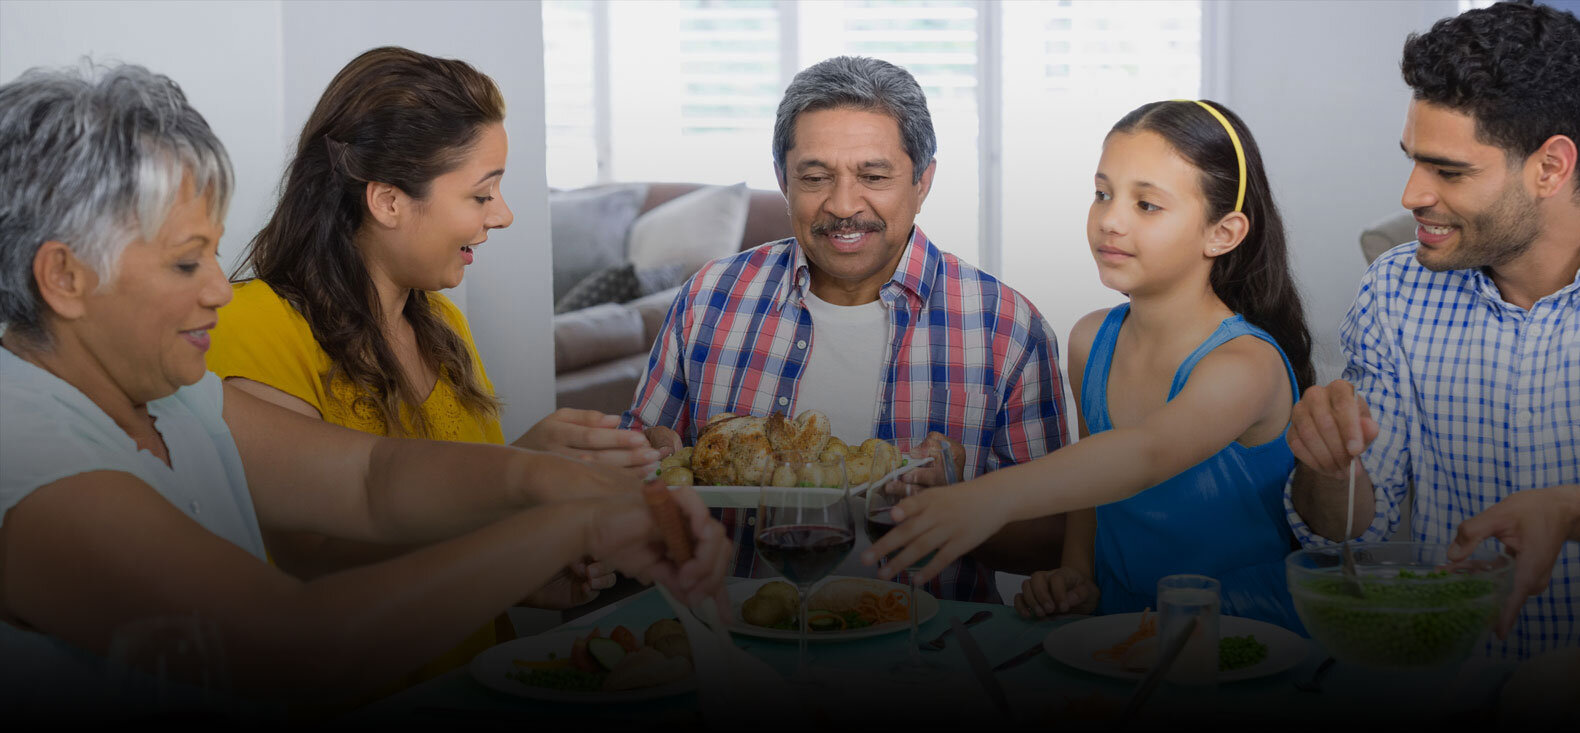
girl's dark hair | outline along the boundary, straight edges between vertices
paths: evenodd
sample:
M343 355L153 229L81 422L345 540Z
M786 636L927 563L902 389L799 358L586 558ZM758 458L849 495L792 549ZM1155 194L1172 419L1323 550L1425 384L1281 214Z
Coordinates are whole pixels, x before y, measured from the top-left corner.
M1290 273L1285 228L1271 192L1257 143L1241 119L1223 105L1207 100L1229 120L1241 142L1246 159L1247 183L1242 210L1249 220L1249 230L1240 246L1214 260L1209 279L1214 292L1229 308L1268 333L1279 343L1293 367L1300 393L1316 382L1311 359L1312 345L1299 294ZM1202 173L1200 181L1206 204L1207 221L1217 221L1234 210L1239 184L1239 163L1232 140L1222 124L1203 107L1188 100L1147 103L1124 116L1110 131L1127 133L1152 132L1163 138L1168 144Z
M417 436L427 436L430 428L419 407L427 396L407 381L381 329L379 296L353 238L368 213L364 193L369 182L387 183L420 200L427 196L432 180L459 165L487 125L503 121L504 101L494 81L463 61L435 58L395 46L370 49L351 61L331 81L304 126L295 155L284 176L279 202L269 223L255 236L231 280L249 269L301 313L334 366L323 377L326 387L342 376L353 386L356 413L379 415L389 435L404 435L403 413ZM413 290L402 311L415 332L417 349L470 413L497 415L499 401L484 387L465 343L435 310L426 291Z

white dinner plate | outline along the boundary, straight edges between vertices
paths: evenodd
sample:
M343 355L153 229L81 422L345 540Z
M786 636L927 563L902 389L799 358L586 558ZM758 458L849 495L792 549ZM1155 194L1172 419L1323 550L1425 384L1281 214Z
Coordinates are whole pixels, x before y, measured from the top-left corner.
M1043 641L1044 650L1055 659L1074 668L1105 676L1139 680L1146 673L1127 670L1116 660L1098 660L1093 657L1094 652L1119 644L1137 630L1142 613L1126 613L1091 617L1063 625L1051 632ZM1309 655L1310 643L1289 630L1267 622L1235 616L1219 616L1219 637L1251 636L1268 647L1267 657L1260 663L1236 670L1219 672L1220 682L1231 682L1277 674L1299 663Z
M520 669L513 660L541 661L549 659L551 654L559 658L569 657L573 642L587 632L564 631L520 638L488 648L474 657L468 668L472 677L485 686L503 693L552 702L612 704L645 701L687 693L696 689L697 683L694 673L682 679L660 686L618 691L573 691L531 686L512 678L510 674Z
M799 631L766 628L747 623L742 616L741 607L763 584L784 580L776 577L747 580L727 586L731 604L731 619L728 627L731 632L742 635L784 641L797 641L800 637ZM888 622L856 629L837 631L808 631L808 642L832 642L862 639L909 630L909 618L903 621ZM891 590L908 591L907 585L869 578L855 578L834 575L826 581L857 581L870 586L872 592L881 597ZM937 599L925 590L917 588L915 598L918 614L918 623L925 623L938 613L939 605ZM813 591L813 597L817 595L820 584Z
M692 487L709 508L757 508L760 494L760 486L717 486L697 485ZM931 456L918 459L911 459L907 464L888 473L876 480L851 486L849 494L853 497L859 497L872 486L880 486L923 466L928 465L932 460Z

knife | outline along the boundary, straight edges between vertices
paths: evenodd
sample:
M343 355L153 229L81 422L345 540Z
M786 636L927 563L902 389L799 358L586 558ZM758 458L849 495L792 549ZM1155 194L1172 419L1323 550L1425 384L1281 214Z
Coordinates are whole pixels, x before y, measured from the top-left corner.
M1186 620L1175 636L1167 642L1155 664L1138 685L1121 714L1119 728L1125 729L1180 654L1197 626L1200 619L1193 617Z
M1012 668L1041 655L1044 653L1044 648L1043 643L1039 641L1027 649L993 667L993 671L1002 671Z
M946 647L946 638L953 633L953 628L946 629L937 637L919 645L922 650L940 651ZM964 626L968 628L993 618L994 613L990 610L984 610L976 613L964 622Z
M974 639L958 617L951 617L950 623L960 647L978 681L983 687L1001 714L1008 717L1010 713L1007 697L1002 686L989 667L986 657Z

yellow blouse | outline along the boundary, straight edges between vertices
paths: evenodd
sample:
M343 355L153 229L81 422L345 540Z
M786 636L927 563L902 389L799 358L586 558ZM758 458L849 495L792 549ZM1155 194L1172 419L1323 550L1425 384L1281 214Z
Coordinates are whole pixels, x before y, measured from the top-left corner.
M388 432L379 415L366 407L353 407L354 386L342 375L327 389L323 377L333 365L328 354L320 347L304 317L260 279L233 284L233 300L220 309L206 357L207 367L222 378L240 377L267 385L311 404L326 422L381 436ZM498 418L466 412L447 380L441 378L420 408L430 427L430 439L501 444L505 443ZM500 639L492 622L476 630L459 645L423 667L398 686L385 690L386 694L466 664L474 656ZM429 292L429 301L465 344L486 391L494 393L477 352L464 314L444 295ZM406 430L412 429L408 417L403 413Z
M387 435L386 427L376 412L365 405L358 407L352 398L354 387L341 375L327 388L323 379L333 365L329 356L319 345L304 317L260 279L233 285L234 299L219 311L218 325L211 333L211 345L206 357L208 368L223 378L241 377L273 387L313 406L326 422L377 435ZM420 408L430 427L430 438L439 440L501 444L505 443L497 417L469 413L460 403L448 379L439 379ZM442 294L428 293L429 301L465 344L482 383L488 392L494 392L477 352L464 314ZM407 431L411 430L410 420L403 417Z

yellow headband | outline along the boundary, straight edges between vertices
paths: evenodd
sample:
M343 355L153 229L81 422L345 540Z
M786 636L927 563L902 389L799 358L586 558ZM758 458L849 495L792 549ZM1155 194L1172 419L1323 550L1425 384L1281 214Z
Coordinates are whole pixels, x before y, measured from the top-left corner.
M1182 100L1172 100L1178 102L1193 102L1209 112L1226 130L1233 144L1237 156L1238 166L1238 193L1234 209L1237 213L1242 210L1246 188L1247 174L1246 157L1239 137L1226 117L1218 110L1205 102L1197 100Z

